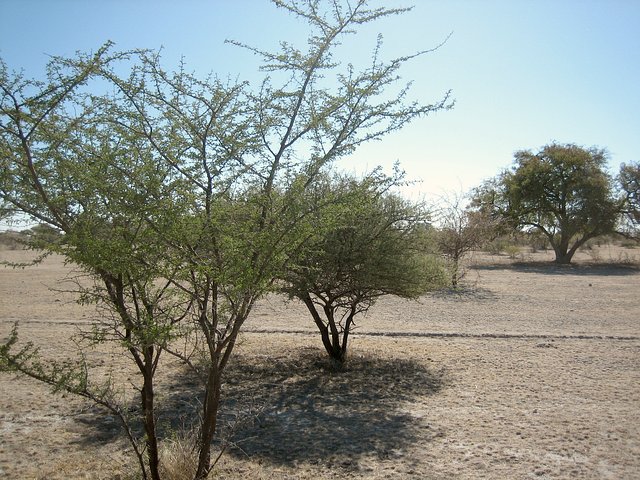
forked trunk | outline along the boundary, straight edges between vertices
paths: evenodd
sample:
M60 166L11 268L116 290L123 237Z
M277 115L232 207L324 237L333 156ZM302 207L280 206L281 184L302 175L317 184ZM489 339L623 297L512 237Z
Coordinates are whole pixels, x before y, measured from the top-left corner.
M555 251L555 258L554 263L559 264L564 264L562 265L570 264L572 259L575 252L567 252L563 253L561 252Z
M321 335L322 342L325 349L331 359L337 366L341 367L346 362L348 341L351 327L353 323L354 311L351 311L346 321L342 332L339 331L335 321L334 312L332 308L327 305L323 308L326 319L324 322L310 296L307 295L300 298L304 302L312 316Z
M556 257L554 262L558 264L570 264L573 257L579 248L586 243L589 239L594 237L594 234L585 234L579 239L575 241L573 245L569 249L569 241L567 240L562 242L558 245L552 244Z
M346 359L346 349L344 343L340 346L340 341L330 334L329 325L323 325L318 327L320 332L323 345L326 351L331 359L336 362L340 365L342 365Z
M554 263L559 264L569 264L576 250L569 249L570 238L563 234L557 239L550 235L548 237L553 248L554 249L555 257Z
M452 288L456 289L458 287L458 283L460 278L459 273L459 258L454 256L453 261L451 279Z
M325 347L332 361L339 366L341 366L345 363L346 359L346 350L345 346L338 344L331 345L331 348L329 349Z

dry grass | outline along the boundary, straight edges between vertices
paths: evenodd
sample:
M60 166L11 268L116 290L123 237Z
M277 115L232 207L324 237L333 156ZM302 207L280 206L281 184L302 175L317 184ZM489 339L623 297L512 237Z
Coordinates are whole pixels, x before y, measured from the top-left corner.
M194 454L196 442L196 438L192 431L178 433L168 440L163 442L160 453L161 463L161 475L164 480L192 480L197 468L197 462Z

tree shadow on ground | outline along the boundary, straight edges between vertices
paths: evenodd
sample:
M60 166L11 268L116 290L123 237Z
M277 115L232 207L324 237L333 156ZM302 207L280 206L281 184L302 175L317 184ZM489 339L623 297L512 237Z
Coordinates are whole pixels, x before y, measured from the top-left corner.
M636 264L608 263L583 263L564 265L548 262L515 262L510 264L500 263L492 263L475 265L470 268L480 271L510 270L525 273L535 273L553 275L612 276L621 276L634 275L640 272L640 266Z
M197 376L181 365L170 369L172 373L163 377L157 375L155 379L156 403L156 414L159 439L171 438L176 435L191 431L197 424L202 393L205 389ZM74 423L67 430L77 434L77 438L73 439L71 443L83 447L119 442L126 448L130 446L120 419L111 411L90 401L86 401L87 405L72 414ZM120 378L114 378L113 384L123 386L124 377L126 377L127 394L116 394L118 404L125 416L136 438L143 444L144 432L139 390L142 380L136 372ZM171 359L167 353L164 359Z
M418 435L422 441L436 435L414 417L409 410L416 398L435 394L443 387L442 373L432 371L416 361L389 358L353 357L342 371L336 371L317 349L305 349L275 358L270 357L240 356L229 368L220 419L222 424L231 425L238 414L260 407L261 411L252 422L234 430L231 438L235 447L230 450L231 455L258 457L273 463L293 466L300 461L348 467L365 455L376 455L383 458L394 455L415 442Z
M69 443L84 447L94 445L98 445L116 442L122 440L126 441L122 425L119 419L118 419L105 409L96 405L92 405L82 410L74 415L74 419L75 425L68 428L69 431L81 434L76 438ZM137 424L141 422L134 422Z
M455 288L447 288L430 292L424 295L424 297L429 298L449 299L457 301L462 300L469 300L473 301L482 300L492 300L498 298L497 294L489 289L472 285L466 285L462 284Z
M419 439L422 443L441 434L420 421L410 411L417 398L436 394L443 386L443 372L429 369L418 361L387 357L353 356L342 370L337 370L325 354L316 348L307 347L273 355L237 354L226 368L214 452L227 444L229 454L242 458L251 457L277 464L294 466L299 462L330 465L344 469L355 468L360 457L372 455L382 458L392 458ZM158 382L157 414L160 439L196 431L203 387L195 374L183 367L176 367L173 375ZM76 416L78 439L73 442L80 446L126 441L118 420L99 407L91 406ZM142 434L140 421L134 419L139 413L138 398L132 398L128 406L135 432Z

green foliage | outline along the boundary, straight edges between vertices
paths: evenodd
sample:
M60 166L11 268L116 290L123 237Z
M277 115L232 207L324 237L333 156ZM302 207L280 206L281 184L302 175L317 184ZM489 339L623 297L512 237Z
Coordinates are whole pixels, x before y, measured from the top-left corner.
M344 362L346 358L348 337L356 315L367 311L381 295L395 295L406 298L416 298L430 290L443 287L446 283L446 276L441 264L434 257L427 254L425 228L428 218L425 211L418 205L414 205L388 191L401 177L386 177L375 171L372 175L359 181L348 177L326 178L308 198L309 204L316 204L319 199L331 203L312 214L309 220L309 239L292 258L285 276L283 290L290 296L302 300L308 308L322 336L323 343L330 356L339 362Z
M604 150L595 148L586 149L572 144L562 145L553 143L545 146L537 153L526 151L516 152L513 169L488 182L476 192L476 205L489 212L495 217L506 220L514 229L537 230L547 237L556 254L556 263L569 263L576 250L588 239L614 232L619 213L619 202L614 198L612 179L605 171L607 155Z
M101 401L110 394L110 384L100 385L90 385L86 360L82 355L75 359L53 360L42 360L39 350L31 341L19 346L18 325L14 324L8 337L0 346L0 371L7 372L21 373L49 385L54 393L61 392L72 393L83 397Z
M620 171L618 177L619 184L623 198L622 202L623 206L622 208L623 218L622 233L631 238L638 240L640 239L640 162L632 162L627 164L621 164Z
M37 349L34 348L33 344L28 343L15 353L15 347L18 341L18 325L14 324L6 341L0 345L0 371L4 372L15 371L17 366L27 362L37 353Z

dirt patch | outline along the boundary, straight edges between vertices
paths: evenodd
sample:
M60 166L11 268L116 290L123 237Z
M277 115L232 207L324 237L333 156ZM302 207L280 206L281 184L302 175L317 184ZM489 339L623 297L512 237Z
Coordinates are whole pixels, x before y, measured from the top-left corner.
M262 300L246 327L226 378L220 421L235 444L222 459L215 478L296 479L327 478L434 478L546 478L561 479L640 478L640 326L636 317L640 307L640 274L634 266L617 263L609 250L601 251L602 263L593 262L594 255L579 257L576 267L555 267L544 263L549 254L529 254L528 263L515 264L504 257L477 257L463 290L430 294L415 302L385 298L360 321L353 337L350 364L344 371L334 371L325 359L315 328L302 306L275 296ZM22 479L117 478L129 469L127 448L115 419L81 400L48 393L48 388L26 379L0 374L0 477ZM74 303L72 294L52 291L70 271L57 256L37 268L22 270L0 269L0 337L7 334L15 320L20 321L21 335L41 345L43 356L51 355L81 328L86 328L97 313ZM197 383L180 366L167 360L168 373L160 378L160 419L167 434L181 428L197 402ZM136 377L124 357L112 351L100 350L90 353L97 380L118 374L123 380L123 392L134 405L135 393L126 385ZM1 258L16 261L29 255L19 251L0 251Z

